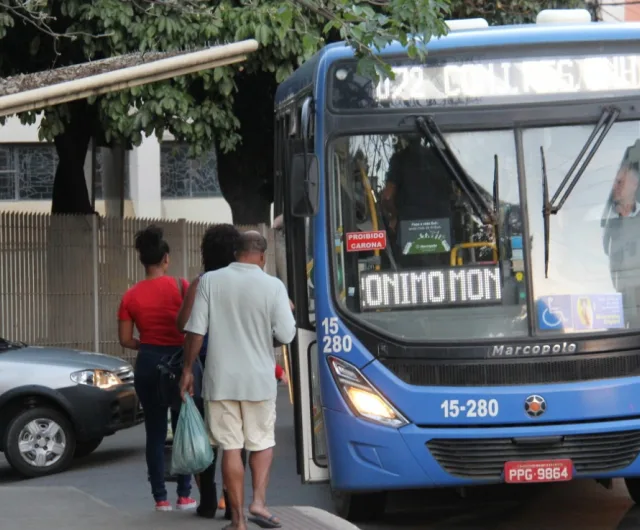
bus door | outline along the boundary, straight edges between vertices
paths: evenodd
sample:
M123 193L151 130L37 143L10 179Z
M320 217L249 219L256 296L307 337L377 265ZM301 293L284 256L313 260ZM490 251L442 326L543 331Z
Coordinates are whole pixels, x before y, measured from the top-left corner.
M304 483L323 482L329 479L326 444L318 370L319 360L316 326L314 280L314 230L318 199L318 161L314 151L314 125L311 96L300 102L291 117L291 123L284 151L285 180L284 184L285 196L283 212L286 247L287 288L295 306L294 311L298 328L295 340L289 347L284 347L285 359L292 386L296 435L297 469Z

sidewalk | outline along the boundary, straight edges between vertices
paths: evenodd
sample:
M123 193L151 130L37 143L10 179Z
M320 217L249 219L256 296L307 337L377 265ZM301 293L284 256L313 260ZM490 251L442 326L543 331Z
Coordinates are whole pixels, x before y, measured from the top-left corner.
M0 487L0 530L41 530L45 528L49 530L148 530L194 530L199 529L222 530L229 522L219 518L214 521L201 519L195 516L194 511L162 513L150 511L148 516L130 516L74 487L19 487ZM271 507L271 512L282 520L282 529L295 530L358 530L357 527L327 512L315 508L299 506L295 507ZM259 528L250 523L248 528Z

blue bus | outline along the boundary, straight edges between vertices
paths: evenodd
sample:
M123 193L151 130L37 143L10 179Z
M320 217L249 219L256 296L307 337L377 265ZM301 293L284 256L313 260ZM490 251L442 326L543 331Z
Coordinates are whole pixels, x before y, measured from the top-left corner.
M351 49L340 43L326 46L278 87L275 104L275 215L286 266L279 267L294 301L299 333L285 354L292 371L299 472L304 483L329 481L339 514L351 520L375 519L383 513L387 492L400 489L566 481L590 477L605 485L622 476L634 501L640 496L640 214L640 23L593 23L585 10L544 10L534 24L489 28L484 20L450 21L448 35L428 42L425 60L411 59L399 43L380 52L396 75L378 82L360 75Z

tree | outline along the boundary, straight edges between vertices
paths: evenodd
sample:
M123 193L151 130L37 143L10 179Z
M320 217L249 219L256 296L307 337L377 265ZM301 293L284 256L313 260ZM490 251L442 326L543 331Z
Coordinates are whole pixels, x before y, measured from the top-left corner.
M346 39L361 57L361 69L374 75L385 72L385 65L371 56L369 49L398 39L408 44L413 54L419 53L418 40L444 33L443 19L449 6L445 0L331 0L322 3L311 0L135 0L4 0L0 2L0 38L4 39L0 60L1 77L30 73L138 51L172 51L199 48L209 43L256 38L262 46L244 65L224 67L87 100L46 109L41 125L40 139L54 141L60 159L55 178L52 213L87 213L92 210L84 184L83 164L91 138L101 145L139 146L143 134L161 137L167 129L181 142L188 142L195 157L215 144L219 157L219 177L223 194L230 204L235 223L268 222L269 206L272 200L272 103L276 85L329 40ZM34 112L21 115L23 123L34 123Z
M383 47L395 38L408 45L411 55L420 55L418 43L445 32L444 18L484 17L492 24L531 22L540 9L552 7L577 7L585 4L580 0L553 1L515 0L420 0L282 0L92 0L1 0L0 5L0 38L4 39L0 62L0 76L29 73L140 51L156 50L173 52L201 47L209 43L256 38L262 47L243 65L224 67L93 99L46 109L39 137L54 141L60 159L54 186L52 213L90 213L91 205L84 184L83 164L90 138L102 145L138 146L144 135L156 134L159 139L167 129L181 142L189 143L193 157L215 145L218 155L220 184L225 199L229 202L236 224L267 222L273 195L273 99L277 85L328 41L345 40L352 45L361 59L360 68L369 75L387 75L386 65L371 56L369 49ZM34 123L34 112L20 116L24 123Z

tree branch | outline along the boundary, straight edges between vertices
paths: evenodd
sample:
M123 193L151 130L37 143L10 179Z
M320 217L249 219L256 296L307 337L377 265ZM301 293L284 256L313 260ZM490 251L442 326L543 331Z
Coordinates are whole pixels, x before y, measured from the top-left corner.
M98 34L91 34L79 31L60 33L55 31L48 23L57 19L43 10L33 9L40 4L25 0L0 0L0 8L26 23L33 26L43 33L57 40L64 38L74 40L80 37L103 38L112 36L113 32ZM187 15L204 15L209 16L213 15L217 9L219 2L212 5L208 0L131 0L129 2L148 14L154 6L159 6L180 12ZM149 4L146 8L140 4Z
M81 36L89 36L95 38L109 37L112 33L106 34L94 35L83 32L71 32L62 34L54 31L46 22L48 20L54 20L56 18L43 12L36 11L27 6L27 2L22 2L14 0L15 6L8 2L4 1L0 1L0 7L27 23L35 27L40 31L56 39L63 37L73 40Z

